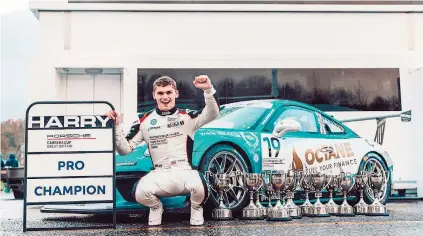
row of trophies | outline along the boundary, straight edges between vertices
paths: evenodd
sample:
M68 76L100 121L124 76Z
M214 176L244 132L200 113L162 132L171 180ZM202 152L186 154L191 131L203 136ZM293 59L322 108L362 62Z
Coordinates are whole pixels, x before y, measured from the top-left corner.
M373 216L389 216L386 205L381 204L379 197L382 188L387 181L384 181L384 174L388 180L389 172L381 173L367 173L361 172L355 176L342 171L336 175L319 173L309 174L305 174L301 171L295 171L291 169L286 172L280 171L275 171L268 173L249 173L237 172L218 174L206 172L206 178L211 186L215 190L219 193L219 206L213 210L212 214L213 220L228 220L233 219L232 211L223 204L223 195L230 187L233 180L238 181L244 189L249 191L250 199L249 205L243 208L241 219L252 220L266 219L273 221L288 221L294 219L299 219L305 216L313 217L344 216L366 215ZM360 192L360 201L352 207L347 201L347 195L354 188ZM306 200L302 205L298 206L293 201L295 192L300 188L305 192ZM363 193L368 188L373 192L374 200L372 204L368 205L363 198ZM336 204L333 198L334 191L341 191L344 199L341 205ZM320 200L323 188L329 192L329 201L324 205ZM260 202L260 194L264 194L268 201L268 207L264 207ZM309 192L315 191L316 202L312 204L309 199ZM272 206L272 199L276 199L276 204Z

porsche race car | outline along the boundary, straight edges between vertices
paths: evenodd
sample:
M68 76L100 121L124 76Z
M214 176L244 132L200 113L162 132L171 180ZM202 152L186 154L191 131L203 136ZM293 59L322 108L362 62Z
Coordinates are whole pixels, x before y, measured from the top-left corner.
M285 171L289 169L300 170L307 174L320 172L325 173L337 174L341 171L357 175L360 171L381 173L383 177L383 186L379 194L380 203L385 204L391 191L392 181L393 162L381 145L376 142L361 137L340 121L328 114L316 108L303 103L287 100L273 100L269 99L238 102L222 105L219 117L201 128L195 133L192 160L192 166L196 168L202 173L229 173L237 171L252 173L259 173L266 171L281 170ZM131 194L134 184L143 176L153 169L151 158L146 144L142 143L130 155L122 156L116 155L116 208L117 212L130 213L147 212L148 208L138 203ZM227 208L231 209L234 215L238 215L249 202L249 194L236 179L233 179L229 189L223 195L223 201ZM43 206L41 212L99 213L109 213L113 207L109 204L100 204L93 206L79 205L54 206ZM165 209L169 210L182 209L189 205L189 196L161 197ZM275 136L274 131L275 125L281 121L291 119L298 121L299 129L287 132L280 136ZM219 195L212 186L210 195L206 203L207 212L219 205ZM364 200L369 204L373 202L374 196L369 188L364 193ZM295 196L294 202L301 205L305 198L300 189ZM353 189L348 195L352 205L358 199L358 193ZM323 194L322 202L328 201ZM310 194L312 203L314 194ZM266 206L267 202L263 200L262 204Z

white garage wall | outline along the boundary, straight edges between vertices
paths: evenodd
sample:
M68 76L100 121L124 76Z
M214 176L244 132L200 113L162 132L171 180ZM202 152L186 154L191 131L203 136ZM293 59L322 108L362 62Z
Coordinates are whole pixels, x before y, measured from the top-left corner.
M108 52L116 51L121 52L153 54L202 53L209 55L263 54L306 53L318 52L322 53L361 52L367 53L378 52L404 52L407 48L407 22L405 14L335 13L328 14L318 13L169 13L113 12L76 12L66 13L42 13L40 20L42 24L43 46L51 50L63 50L64 37L70 37L70 50L83 52L90 51L102 51L107 48ZM66 33L66 27L70 27L70 34ZM58 29L55 33L52 28ZM88 22L101 22L96 24Z

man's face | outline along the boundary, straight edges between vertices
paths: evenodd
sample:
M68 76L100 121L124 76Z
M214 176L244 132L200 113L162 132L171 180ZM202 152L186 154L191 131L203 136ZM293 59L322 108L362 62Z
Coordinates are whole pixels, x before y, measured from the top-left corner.
M174 89L172 85L168 85L163 87L159 86L156 86L154 93L153 91L153 96L157 103L158 108L163 111L166 111L171 109L175 107L175 101L178 96L179 96L178 91Z

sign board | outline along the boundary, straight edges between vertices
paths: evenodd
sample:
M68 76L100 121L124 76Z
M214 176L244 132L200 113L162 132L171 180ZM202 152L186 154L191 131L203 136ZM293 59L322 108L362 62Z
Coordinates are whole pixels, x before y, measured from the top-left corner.
M114 134L114 121L101 114L87 114L75 115L66 107L70 104L79 104L80 106L101 104L109 110L115 109L110 103L97 101L79 101L74 102L38 102L31 104L27 110L26 118L25 161L24 219L23 231L31 230L40 228L26 228L26 211L27 205L107 203L113 204L113 228L116 228L115 181L115 157ZM112 226L99 226L95 227L79 227L76 229L89 228L108 228ZM46 230L50 228L41 228ZM103 114L107 113L106 109Z

